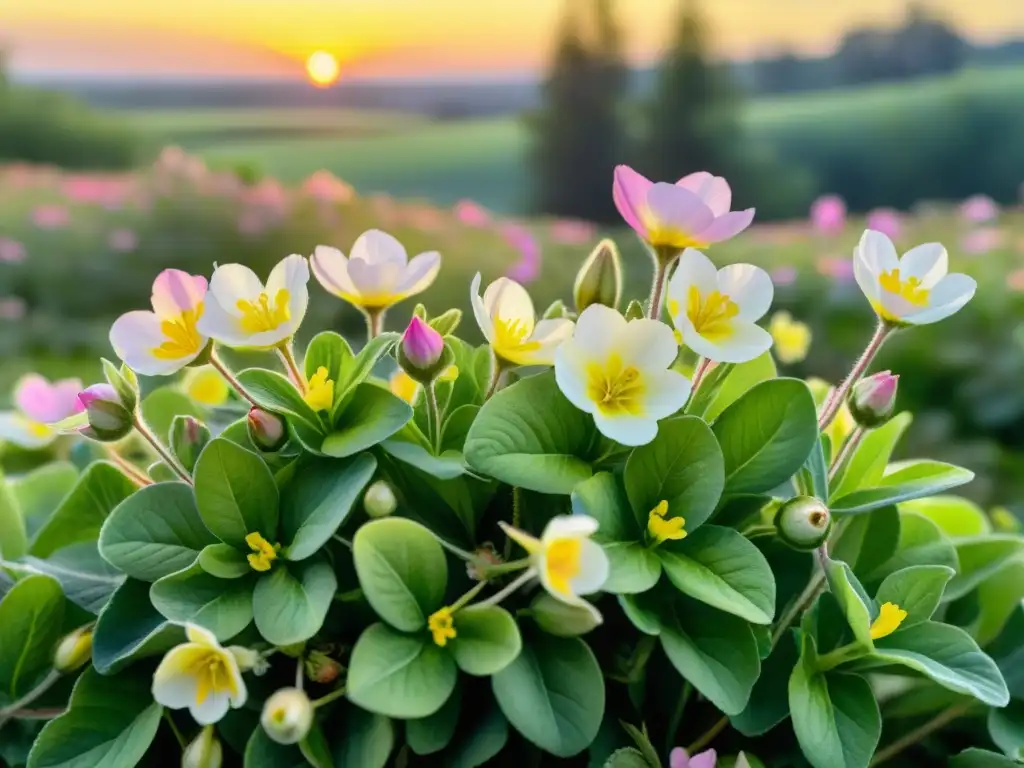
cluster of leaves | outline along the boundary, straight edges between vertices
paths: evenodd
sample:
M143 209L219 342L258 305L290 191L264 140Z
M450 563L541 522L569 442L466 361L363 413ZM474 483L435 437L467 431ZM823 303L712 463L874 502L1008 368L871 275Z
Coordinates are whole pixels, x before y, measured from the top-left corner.
M444 422L438 447L427 436L427 403L407 404L372 376L394 347L395 335L381 334L356 354L337 333L321 333L305 350L306 376L325 367L335 384L333 406L315 413L286 376L262 367L240 371L237 379L262 408L286 419L290 439L274 453L258 449L236 407L201 413L177 392L158 388L143 401L142 412L168 441L193 482L168 478L138 489L115 465L92 457L87 448L0 486L0 729L0 759L31 768L145 765L199 732L186 712L164 712L151 693L152 671L163 652L184 641L183 623L201 624L224 642L272 653L268 674L248 677L249 701L215 726L226 751L248 767L531 764L588 753L592 766L659 766L671 747L721 732L720 752L745 750L749 764L788 765L801 753L814 768L859 768L913 724L988 712L988 731L976 743L1018 756L1024 744L1020 651L1024 630L1024 537L992 531L987 516L968 502L941 494L972 479L965 469L928 460L889 462L909 414L873 431L830 472L832 448L818 429L816 403L803 381L778 377L770 356L713 369L681 413L663 421L654 442L631 450L607 439L561 394L551 371L519 379L487 399L491 352L446 336L459 376L435 384ZM552 516L575 513L593 516L612 571L595 603L605 621L530 584L486 606L469 603L454 614L455 637L440 645L429 627L431 615L475 589L482 600L508 585L513 548L497 524L511 523L538 536ZM830 557L816 558L782 544L770 523L780 502L799 493L826 501L836 521ZM275 690L295 684L296 665L317 705L315 726L297 746L277 744L258 723L262 704ZM52 683L38 699L25 699L53 674L53 649L62 635L92 625L92 665ZM655 541L647 534L648 516L661 502L686 521L684 539ZM368 484L382 478L393 489L398 505L392 517L372 520L361 501ZM870 629L884 603L897 603L908 615L895 632L875 638ZM253 533L280 549L268 570L251 567ZM955 759L962 768L1012 763L995 752L969 750ZM187 413L205 417L202 451L173 422Z

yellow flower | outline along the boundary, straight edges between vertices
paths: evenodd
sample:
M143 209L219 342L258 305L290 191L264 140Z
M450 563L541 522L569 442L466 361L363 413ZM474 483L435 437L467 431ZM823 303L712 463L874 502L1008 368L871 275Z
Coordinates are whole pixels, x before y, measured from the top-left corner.
M431 615L428 620L428 627L432 635L434 643L440 647L444 647L450 639L454 639L457 634L454 626L452 609L446 606L440 609Z
M774 314L769 323L769 330L774 341L775 354L778 360L785 364L797 363L805 359L812 339L811 331L807 325L793 319L789 312L779 311Z
M187 371L184 384L186 393L194 400L204 405L214 407L222 405L228 400L230 389L228 384L221 374L211 367L203 367Z
M996 529L1003 532L1019 532L1021 528L1021 523L1009 510L1004 507L996 507L991 510L990 517L993 524Z
M411 404L414 404L419 391L419 384L406 373L399 368L389 379L389 386L390 390L393 394Z
M178 645L166 654L154 674L152 693L157 703L172 709L188 708L196 722L202 725L210 725L220 720L230 708L239 708L245 704L247 693L238 662L232 650L223 648L212 633L200 626L188 624L185 629L188 642Z
M309 381L306 393L303 399L314 411L323 411L332 409L334 397L334 381L328 378L329 373L326 367L320 366Z
M667 500L662 500L650 511L647 526L647 530L654 543L660 543L666 540L680 540L686 537L688 533L684 530L685 519L680 516L665 518L668 511L668 504Z
M254 554L247 555L248 562L253 569L260 572L264 572L270 570L272 566L272 562L277 559L281 545L277 544L271 545L259 532L254 532L247 535L245 539L246 543L254 550Z
M897 605L890 602L886 602L881 606L879 615L870 626L870 635L871 639L875 640L886 637L896 631L908 614Z

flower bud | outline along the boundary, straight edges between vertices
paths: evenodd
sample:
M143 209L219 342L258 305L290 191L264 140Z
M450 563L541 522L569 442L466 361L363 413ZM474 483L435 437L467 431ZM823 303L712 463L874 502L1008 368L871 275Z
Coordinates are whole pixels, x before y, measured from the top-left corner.
M88 425L80 430L81 435L102 442L114 442L127 436L133 430L133 415L123 404L120 397L114 387L107 383L93 384L78 394L78 398L88 416Z
M780 506L774 521L780 539L793 548L802 551L810 551L821 545L829 535L832 523L830 511L825 504L817 498L806 496L797 496L787 501Z
M102 365L106 379L116 392L119 400L127 410L133 411L138 403L139 395L139 387L138 380L134 372L127 365L123 364L119 368L105 358L101 358Z
M311 651L304 662L304 668L307 679L320 684L330 684L338 678L342 670L341 664L323 652L317 651Z
M573 294L576 310L579 314L590 305L601 304L616 309L621 298L622 286L622 273L620 256L613 241L606 239L600 242L586 260L577 274Z
M851 413L859 426L871 428L880 426L890 419L894 410L897 393L898 375L894 375L889 371L883 371L864 378L854 384L848 397L848 403Z
M92 650L92 629L80 628L63 637L55 652L53 665L56 670L63 674L68 674L87 664L91 658Z
M428 324L419 318L414 316L401 339L398 350L398 360L403 370L412 378L422 384L432 383L441 371L451 363L452 354L446 347L442 335Z
M628 303L624 316L627 321L637 319L641 319L645 317L645 311L643 305L639 300L633 299Z
M386 517L393 513L397 506L397 500L391 487L385 480L378 480L369 486L365 493L363 500L364 509L372 519Z
M542 319L558 319L569 318L571 317L571 313L562 300L558 299L553 302L545 311L543 314Z
M307 695L299 688L283 688L274 693L265 703L261 716L261 724L268 736L277 743L288 745L301 741L309 732L313 723L314 709Z
M430 327L444 337L454 333L461 322L462 314L461 310L456 308L452 308L432 319L430 319L428 323Z
M205 726L198 736L183 751L181 764L182 768L220 768L223 762L223 749L212 725Z
M211 435L210 431L206 426L190 415L178 415L173 419L170 435L170 442L172 450L187 471L192 472L200 453L210 439Z
M287 439L287 430L284 420L275 414L254 406L250 410L247 417L247 426L250 439L257 448L266 452L274 452L283 447Z

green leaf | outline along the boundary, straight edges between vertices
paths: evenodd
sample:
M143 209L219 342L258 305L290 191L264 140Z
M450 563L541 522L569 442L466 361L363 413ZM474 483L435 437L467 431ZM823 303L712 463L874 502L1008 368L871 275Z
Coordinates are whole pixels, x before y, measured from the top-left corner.
M714 367L708 377L695 394L692 405L688 404L686 412L703 418L712 424L725 409L758 383L775 378L777 374L775 363L769 351L754 359L738 365L720 364ZM705 390L705 384L712 384Z
M771 568L764 556L756 546L734 529L707 525L681 540L663 542L655 550L670 581L682 592L707 604L757 624L770 624L774 616L775 604L775 581Z
M768 657L762 660L761 672L753 688L746 708L740 713L730 718L732 726L743 735L749 737L760 736L769 731L789 716L789 703L787 693L788 681L799 658L796 645L787 632L779 641Z
M1024 538L1016 534L989 534L954 541L959 567L956 574L947 587L944 601L950 601L966 595L991 576L1004 568L1006 564L1024 555Z
M656 594L660 591L656 589L642 593L630 595L626 594L618 595L618 602L629 621L642 633L653 636L660 635L662 628L657 601L659 597L664 597L664 593Z
M875 641L875 652L866 662L872 664L898 664L913 669L952 691L972 696L991 706L1002 707L1010 700L1005 682L994 661L979 649L974 640L962 629L950 625L927 621L897 631L890 635Z
M609 561L609 577L600 589L613 594L633 594L645 592L654 586L658 581L662 572L662 563L656 551L636 542L612 542L602 545Z
M337 588L337 580L331 565L324 557L293 563L276 565L269 573L260 576L253 591L252 609L257 629L268 642L280 646L306 641L320 630Z
M691 415L664 420L659 426L658 433L652 442L634 449L627 460L624 475L625 489L641 531L646 529L649 512L663 500L668 502L669 510L665 518L680 516L686 519L686 530L691 533L707 520L714 511L721 496L725 480L722 452L710 428L700 419Z
M848 563L859 578L864 578L888 561L896 552L899 545L901 527L900 516L895 505L878 508L867 514L850 517L841 530L831 553L834 558Z
M24 557L24 562L42 573L57 579L67 599L76 605L92 614L98 614L112 594L124 580L125 576L101 557L94 542L82 542L57 550L45 560L32 557Z
M253 572L246 556L230 545L218 542L206 546L199 554L197 562L202 569L207 573L218 578L227 579L239 578Z
M829 496L829 468L823 442L828 440L827 436L819 435L804 465L794 479L798 495L811 496L826 501Z
M598 456L602 445L591 416L577 409L560 392L552 372L526 378L500 391L485 403L470 431L465 444L465 457L469 466L479 472L511 485L548 494L569 494L577 484L593 475L592 460Z
M411 420L413 412L409 404L389 391L375 384L366 382L358 385L343 406L336 422L339 426L324 439L321 450L326 455L338 458L351 456L368 449L394 435Z
M114 509L137 490L136 486L111 464L104 462L97 462L89 466L69 493L36 535L30 550L31 555L43 558L60 548L83 541L92 541L96 539L104 522Z
M1004 568L979 585L977 593L979 613L976 625L972 633L978 643L983 647L999 636L1011 615L1024 599L1024 559L1007 563Z
M631 747L626 747L618 749L612 753L604 763L602 768L653 768L654 764L650 763L638 749Z
M881 718L875 698L867 681L860 676L832 672L823 674L816 671L805 656L803 661L796 666L789 682L789 698L793 727L804 755L813 768L867 768L873 755L881 734Z
M12 560L22 557L28 548L28 535L25 517L9 482L0 473L0 558Z
M236 378L262 409L296 418L314 431L323 433L323 426L315 411L304 401L301 394L287 378L275 372L262 369L254 368L241 371ZM336 386L335 390L336 396L338 391Z
M891 573L913 565L941 565L955 569L958 567L957 554L952 544L942 533L936 524L929 519L915 513L900 512L899 542L895 553L889 559L866 574L864 580L869 583L879 581Z
M692 600L678 597L661 602L661 644L668 658L681 675L718 708L728 715L737 715L745 709L760 671L760 660L757 643L749 624L741 619Z
M321 549L344 522L375 472L377 464L372 455L364 453L347 460L315 460L302 466L301 470L283 491L281 502L281 525L282 537L286 545L283 556L292 561L306 559Z
M471 607L458 610L454 615L454 625L457 635L449 644L451 652L460 669L467 674L479 676L489 676L500 672L518 656L523 645L517 624L509 612L497 606Z
M461 691L457 686L452 694L441 708L431 716L406 721L406 740L411 750L418 755L428 755L438 752L449 745L458 725L461 706Z
M0 602L0 699L11 703L29 691L43 673L51 668L52 653L62 634L62 624L64 613L64 598L59 583L51 577L37 574L26 576L17 581Z
M43 465L20 477L8 479L30 539L34 539L39 529L45 524L46 520L75 485L78 479L78 471L75 465L62 461ZM0 542L0 552L4 548Z
M342 394L338 386L343 370L352 366L354 355L347 341L340 335L331 331L324 331L313 337L306 348L303 363L306 380L313 378L321 366L328 370L328 379L335 382L335 402L339 401Z
M403 719L427 717L440 709L454 689L458 675L456 664L449 653L435 645L427 634L408 635L397 632L383 624L378 623L371 626L360 635L352 652L348 677L348 698L357 705L372 712Z
M937 524L944 534L952 538L973 537L991 533L991 525L987 516L980 506L969 500L961 497L949 495L941 495L904 502L900 506L901 510L914 512L930 519Z
M145 581L153 581L193 565L203 547L216 542L200 516L191 487L182 482L156 483L138 490L117 506L107 519L99 533L99 551L107 561L131 577Z
M501 752L508 740L508 722L498 707L492 701L488 706L466 714L467 727L460 729L451 747L445 754L448 768L475 768L486 765Z
M344 406L344 400L360 385L369 377L378 361L389 352L400 337L399 333L387 332L380 334L368 342L350 362L343 366L342 374L335 384L335 400ZM337 423L337 414L335 413L333 422Z
M977 748L970 748L949 759L949 768L1019 768L1022 762L998 754Z
M308 768L309 764L297 745L282 745L272 740L266 733L262 727L256 727L246 745L244 757L244 768Z
M480 411L480 406L472 404L466 404L458 407L447 416L444 421L441 445L442 451L457 451L461 457L468 434Z
M339 737L334 744L333 753L335 768L384 768L395 743L395 726L390 718L363 710L354 706L347 706L341 719L340 726L337 730Z
M834 515L860 514L884 506L922 497L934 495L969 482L975 477L973 472L950 464L927 460L915 460L890 465L887 474L881 479L876 487L854 491L836 499L829 505Z
M847 564L840 561L826 559L824 567L830 591L837 601L856 640L868 648L874 647L869 628L872 622L873 602Z
M561 637L575 637L591 631L601 623L600 619L594 616L594 612L584 607L570 605L542 590L536 596L530 604L530 616L545 633Z
M38 736L28 759L28 768L133 768L142 761L159 728L162 708L154 702L150 690L151 680L149 675L125 674L112 677L103 677L93 669L87 668L75 684L67 711L46 725Z
M461 454L449 453L436 456L419 444L393 439L382 441L379 447L394 458L434 477L443 480L451 479L467 474Z
M309 732L298 744L301 753L313 768L334 768L333 757L322 729L315 721Z
M888 602L894 603L907 612L907 616L900 625L900 629L905 629L930 619L940 602L947 583L954 575L954 570L948 567L939 565L920 565L906 568L892 573L883 580L876 594L876 603L881 604Z
M278 490L270 470L259 456L225 439L217 438L210 442L200 455L194 474L196 502L200 516L208 529L219 539L244 551L250 551L245 539L249 533L258 532L270 543L275 543L279 516Z
M725 466L725 489L728 494L757 493L771 490L792 477L803 465L818 438L817 417L813 399L805 383L796 379L781 378L759 383L723 411L712 427L721 447Z
M195 623L211 631L219 640L227 640L245 629L253 618L252 579L223 580L206 573L197 563L184 570L166 576L153 583L150 588L150 598L154 607L168 620L180 623Z
M99 616L93 636L93 664L100 673L106 675L114 673L132 661L149 656L157 655L186 640L182 626L169 623L152 605L149 598L150 584L129 577L115 592Z
M854 452L851 458L840 467L834 482L830 502L861 489L872 488L881 482L895 446L912 421L912 413L905 412L897 415L881 427L869 431Z
M1012 700L1007 707L1000 709L990 709L988 713L987 724L989 734L995 744L1008 756L1017 758L1024 757L1024 701Z
M181 415L190 415L201 421L204 416L203 408L184 393L173 388L164 386L157 389L144 398L141 404L142 417L146 423L162 441L168 441L172 424L175 417Z
M401 518L389 518L370 522L359 529L353 540L353 554L356 572L367 600L381 618L399 630L412 633L426 626L428 616L441 607L447 582L447 564L443 550L431 533L421 525Z
M526 644L515 661L492 678L492 687L499 706L507 719L524 737L542 749L558 757L570 757L579 753L591 744L599 730L605 707L605 687L600 667L590 648L579 638L556 638L539 635Z

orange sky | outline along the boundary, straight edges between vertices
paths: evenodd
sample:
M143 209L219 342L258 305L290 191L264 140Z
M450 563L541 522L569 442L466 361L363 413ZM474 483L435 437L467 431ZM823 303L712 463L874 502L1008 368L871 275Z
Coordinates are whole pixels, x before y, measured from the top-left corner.
M18 70L118 74L212 75L299 75L302 61L313 50L325 49L340 57L349 75L394 75L519 70L539 67L547 59L564 0L0 0L0 44L10 49L13 64ZM845 28L858 23L890 23L903 16L903 0L704 0L703 8L713 26L717 48L731 55L745 56L783 44L809 51L828 50ZM973 36L993 39L1024 32L1024 0L931 0L931 4ZM633 59L651 59L664 42L677 0L619 0L618 9Z

